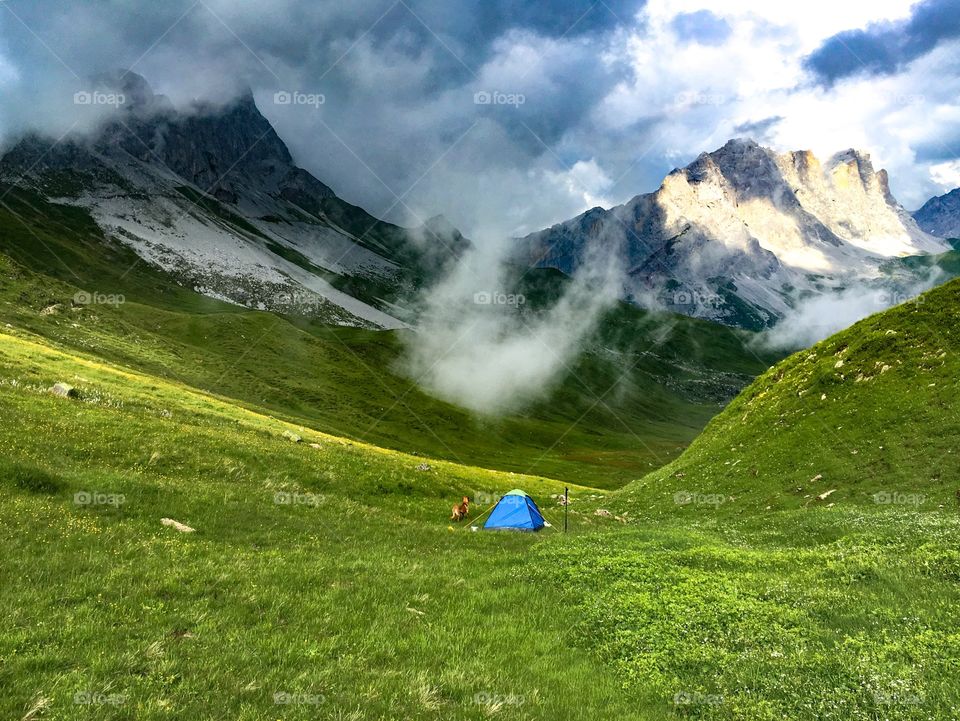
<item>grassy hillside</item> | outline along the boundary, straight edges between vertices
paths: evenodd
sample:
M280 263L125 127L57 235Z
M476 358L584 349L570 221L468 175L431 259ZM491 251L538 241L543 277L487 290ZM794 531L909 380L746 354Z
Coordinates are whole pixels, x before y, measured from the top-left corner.
M921 508L956 507L960 453L955 445L960 429L960 281L953 281L913 301L869 318L811 348L794 355L764 373L711 422L694 444L676 461L624 488L619 505L638 514L693 511L697 507L716 505L723 514L827 504L911 505ZM816 497L832 491L822 502Z
M106 240L82 210L51 204L17 189L0 206L0 322L40 334L66 349L92 350L103 358L281 414L290 420L382 446L470 464L615 487L675 458L728 399L776 358L749 350L749 335L685 318L652 316L624 305L605 320L592 351L581 356L547 399L522 413L499 419L482 419L425 394L402 370L404 334L332 327L315 320L251 311L199 296L137 258L124 245ZM75 304L77 292L124 299L120 304ZM532 282L554 287L557 279Z
M678 460L596 503L631 520L622 531L561 539L538 548L534 574L578 609L575 639L607 663L652 718L750 719L924 720L960 717L960 640L954 614L960 599L960 517L957 513L960 351L960 280L910 303L865 320L806 351L793 355L760 377L710 423L702 435Z
M350 442L297 427L172 383L48 348L39 339L0 332L0 573L0 614L5 618L0 640L0 718L107 719L229 718L482 719L503 706L513 717L596 718L604 708L615 708L620 719L637 717L595 660L563 652L569 612L531 586L513 582L533 537L448 531L449 504L462 494L495 496L519 484L537 497L548 517L558 518L549 497L560 485L542 479L487 471L430 460L430 470L417 470L423 459ZM80 399L56 398L46 391L58 379L76 384ZM197 532L183 535L160 524L166 516L189 525ZM298 445L282 436L287 429L305 435Z

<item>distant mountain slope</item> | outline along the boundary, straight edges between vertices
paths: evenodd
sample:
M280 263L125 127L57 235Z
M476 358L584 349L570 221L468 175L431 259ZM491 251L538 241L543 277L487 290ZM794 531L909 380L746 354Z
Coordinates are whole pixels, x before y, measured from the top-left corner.
M928 508L957 503L960 452L956 446L960 425L960 280L955 280L905 304L873 316L828 339L777 364L749 386L714 419L688 450L675 462L625 487L619 501L638 514L677 512L714 505L729 513L833 503L906 504ZM816 496L831 492L822 502Z
M574 481L591 476L599 486L615 487L674 458L731 397L780 356L753 351L752 334L681 316L648 313L626 304L611 310L547 398L527 409L502 418L480 420L466 410L427 395L402 369L403 348L416 341L413 330L389 332L330 326L329 318L255 311L204 296L179 285L175 276L153 265L139 262L131 246L106 237L85 209L51 203L29 190L13 189L0 204L0 325L36 333L62 348L96 354L100 358L237 400L295 422L386 447L518 472L534 469L546 476ZM530 272L519 290L528 296L525 312L536 313L553 302L569 279L547 270Z
M917 211L913 215L919 226L927 232L946 238L960 238L960 187L944 195L932 198L928 201Z
M0 159L0 180L36 191L44 197L85 208L109 236L133 248L145 261L176 274L183 284L205 294L248 306L314 315L342 324L386 328L403 327L401 296L434 275L467 246L464 238L447 224L435 219L416 229L405 229L377 220L361 209L339 199L330 188L294 163L290 153L248 93L224 107L200 105L179 112L136 74L122 72L100 79L103 85L120 91L126 100L93 137L72 137L56 145L49 138L25 137Z
M636 197L624 205L607 210L595 208L578 217L521 239L521 254L535 265L572 273L595 244L621 247L630 277L625 293L641 304L664 305L677 312L753 329L773 325L803 298L845 289L855 282L891 283L878 269L889 258L950 250L945 242L922 231L890 194L886 171L875 171L868 156L852 150L837 154L822 165L809 151L778 154L747 140L732 140L719 150L703 154L687 167L671 172L656 192Z

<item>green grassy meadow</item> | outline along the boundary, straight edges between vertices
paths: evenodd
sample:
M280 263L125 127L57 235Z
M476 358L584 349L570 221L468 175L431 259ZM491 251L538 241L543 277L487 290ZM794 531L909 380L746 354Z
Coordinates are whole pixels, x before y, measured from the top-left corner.
M86 287L120 262L104 260L101 238L63 240L78 224L54 217L36 233L74 248L69 273L46 270L24 238L0 239L0 419L0 719L522 719L915 720L960 718L960 528L956 458L960 280L863 322L762 372L775 358L743 352L749 340L697 322L674 320L662 338L663 320L616 308L597 340L621 354L613 364L588 354L548 400L508 419L479 419L428 396L394 367L401 346L398 334L339 328L206 301L148 269ZM472 518L515 486L530 492L553 526L536 535L475 532L448 521L451 505L465 494L473 499ZM75 292L94 289L128 296L118 305L74 304ZM558 495L571 487L570 533L564 535ZM76 399L49 393L57 381L76 387ZM758 378L717 415L731 388ZM632 385L596 403L625 373ZM184 534L160 520L170 518L195 530Z
M504 705L522 719L573 712L589 719L619 696L590 653L569 653L564 644L574 617L563 606L523 579L523 560L540 538L524 535L472 533L463 525L449 529L449 500L462 494L495 496L520 484L539 498L548 517L559 518L548 496L562 490L556 482L431 461L429 471L416 470L423 459L354 443L287 424L182 387L48 349L32 340L3 334L0 338L0 412L7 421L0 426L3 559L0 599L4 621L0 644L0 715L5 718L447 718L486 718ZM82 398L62 400L46 392L54 377L73 380ZM197 530L186 535L161 525L160 518L173 518ZM304 434L300 444L283 437L284 429Z

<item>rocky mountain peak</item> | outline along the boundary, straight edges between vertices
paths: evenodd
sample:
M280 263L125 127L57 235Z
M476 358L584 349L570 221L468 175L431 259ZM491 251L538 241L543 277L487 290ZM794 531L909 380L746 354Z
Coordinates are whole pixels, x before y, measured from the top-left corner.
M922 231L890 193L885 171L876 171L868 154L851 149L838 153L822 164L810 150L779 153L742 137L698 157L688 166L671 172L656 192L637 196L624 205L605 211L593 211L525 238L532 262L567 272L575 271L591 242L622 242L630 278L626 291L629 298L657 298L670 307L674 297L688 299L677 311L746 327L762 327L786 316L801 298L825 293L832 285L841 291L854 278L876 280L885 261L899 256L943 252L946 243Z
M960 187L944 195L932 198L914 213L914 217L920 226L928 232L939 236L953 239L960 238Z
M225 104L196 103L183 110L174 109L166 98L153 94L147 81L134 73L118 71L104 78L104 82L113 82L118 92L130 93L130 104L125 103L114 118L109 118L95 145L98 151L109 155L119 150L145 163L162 165L223 202L234 204L242 197L261 192L284 197L311 212L316 212L318 199L333 196L333 191L306 171L296 167L287 147L258 108L252 92L248 88Z
M92 80L95 88L101 91L115 94L122 96L123 100L118 107L125 113L143 115L173 112L174 108L172 103L166 96L155 94L148 81L142 76L132 71L121 68L96 74Z
M870 154L851 148L835 154L828 160L827 167L834 176L845 176L852 180L859 179L864 188L868 188L875 182L877 174L873 165Z

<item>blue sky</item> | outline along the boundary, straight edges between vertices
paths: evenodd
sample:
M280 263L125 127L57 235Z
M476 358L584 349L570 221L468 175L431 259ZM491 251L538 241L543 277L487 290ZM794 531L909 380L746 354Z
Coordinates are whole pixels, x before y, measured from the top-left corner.
M247 85L300 162L347 199L396 221L411 223L441 212L469 233L519 234L563 220L591 206L615 204L656 188L665 173L736 136L749 135L778 149L811 149L823 156L853 146L867 151L890 172L894 192L910 209L960 183L960 0L773 3L757 0L538 1L510 0L264 0L253 4L221 0L175 0L150 4L120 1L8 0L0 5L0 132L9 139L28 126L56 134L89 122L71 102L93 72L130 66L178 104L197 98L225 101ZM280 91L323 95L323 105L277 105L273 98Z

